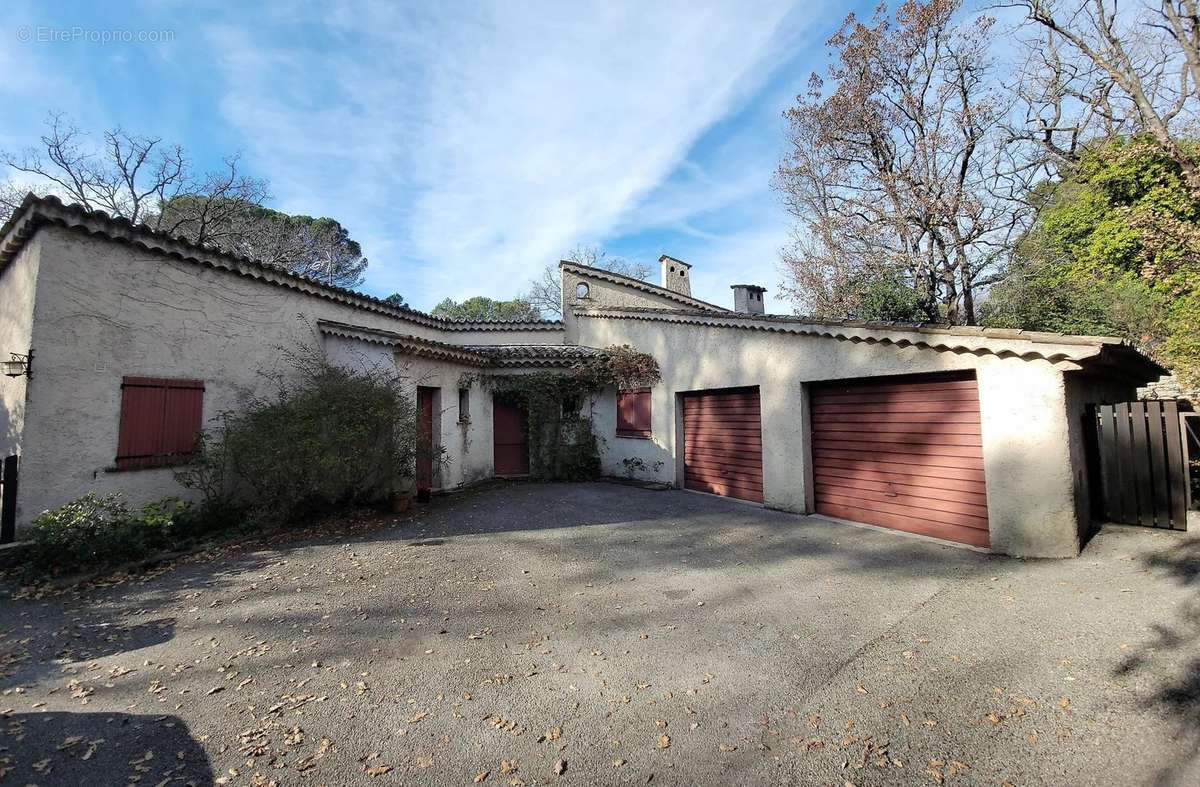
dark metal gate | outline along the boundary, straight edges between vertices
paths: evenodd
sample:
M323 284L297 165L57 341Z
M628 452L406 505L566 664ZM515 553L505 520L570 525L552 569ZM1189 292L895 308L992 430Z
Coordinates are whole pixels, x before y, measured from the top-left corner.
M18 456L14 455L4 459L0 473L0 543L9 543L15 540L16 510L18 485Z
M1094 497L1106 521L1186 531L1186 516L1191 503L1186 448L1178 402L1149 400L1094 406L1091 410L1096 432L1095 448L1098 454L1099 494Z

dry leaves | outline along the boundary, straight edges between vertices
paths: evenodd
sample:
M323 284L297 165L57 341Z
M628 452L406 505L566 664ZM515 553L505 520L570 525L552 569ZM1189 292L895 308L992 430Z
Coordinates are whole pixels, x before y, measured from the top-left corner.
M670 736L663 734L658 737L657 742L657 749L665 749L669 748L672 742Z

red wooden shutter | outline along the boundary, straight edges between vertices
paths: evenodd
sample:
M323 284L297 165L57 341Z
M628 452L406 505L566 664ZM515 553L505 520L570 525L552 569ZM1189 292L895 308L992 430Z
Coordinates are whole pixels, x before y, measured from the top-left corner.
M196 438L201 428L204 385L203 381L160 378L127 377L123 379L120 428L116 463L117 469L136 469L178 464L190 458L194 451Z
M651 437L651 396L650 389L645 388L627 391L619 391L617 395L617 417L616 432L618 436L646 438Z

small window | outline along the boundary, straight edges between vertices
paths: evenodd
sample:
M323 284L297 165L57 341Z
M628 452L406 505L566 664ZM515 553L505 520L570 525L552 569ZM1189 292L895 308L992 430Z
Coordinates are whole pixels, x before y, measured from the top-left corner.
M571 420L579 417L580 409L580 401L578 397L574 396L566 396L562 399L561 406L561 417L565 420Z
M588 284L583 282L577 283L576 292L577 297L582 299L589 297L590 289Z
M616 431L617 437L624 437L648 439L651 437L651 391L647 388L619 391L617 395Z
M194 455L197 439L202 427L204 385L203 381L160 378L124 377L122 383L122 392L118 448L115 463L117 469L130 470L186 464Z
M459 423L466 423L470 421L470 408L469 404L470 398L470 388L460 388L458 391L458 419Z

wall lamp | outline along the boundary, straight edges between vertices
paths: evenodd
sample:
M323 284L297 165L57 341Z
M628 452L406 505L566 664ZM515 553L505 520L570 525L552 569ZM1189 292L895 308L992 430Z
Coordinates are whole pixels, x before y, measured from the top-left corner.
M27 355L15 353L10 353L11 360L0 362L0 370L5 376L15 378L23 376L32 379L32 367L34 352L31 348Z

